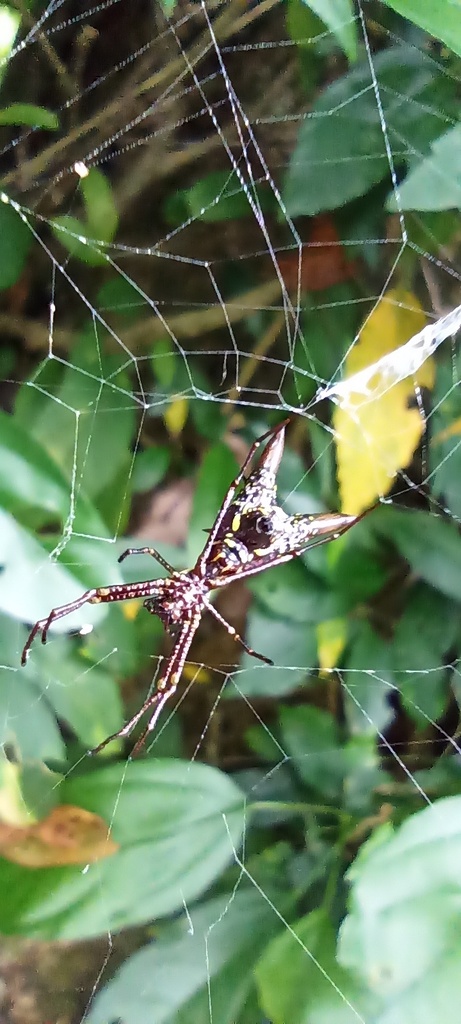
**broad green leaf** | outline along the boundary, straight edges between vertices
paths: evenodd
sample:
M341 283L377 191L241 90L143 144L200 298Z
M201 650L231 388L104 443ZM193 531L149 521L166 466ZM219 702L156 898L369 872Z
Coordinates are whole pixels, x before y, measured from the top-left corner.
M245 826L245 808L241 792L223 773L202 764L168 760L146 761L127 765L114 765L80 777L70 776L60 785L61 802L81 807L101 816L111 827L111 836L120 847L113 856L88 866L86 871L72 867L30 871L0 860L0 887L3 895L0 907L0 927L3 934L19 934L55 940L81 939L116 931L174 913L188 905L209 887L233 859Z
M19 279L25 265L33 239L32 233L24 222L8 202L3 199L3 194L0 194L0 236L1 240L0 253L0 291L10 287Z
M364 521L353 528L348 537L348 542L338 546L338 554L330 568L330 581L348 609L368 600L380 591L386 581L388 574L385 567L379 563L376 550L368 550L359 546L361 538L365 538L365 532L373 531L372 517L369 522Z
M88 1024L104 1024L122 1014L124 1024L170 1024L171 1020L192 1024L206 1021L209 1014L209 998L213 1009L213 1020L228 1024L241 1020L241 1014L254 985L252 969L262 950L280 926L268 899L264 899L256 890L245 888L208 901L198 907L191 907L189 919L183 916L167 934L131 957L105 989L95 1000L88 1017Z
M461 539L457 525L436 515L417 510L404 510L393 507L380 510L374 517L374 528L378 534L390 539L410 565L414 573L423 578L428 584L448 597L461 602Z
M423 29L429 35L441 40L456 53L461 57L461 5L459 0L430 0L430 3L422 3L418 0L383 0L388 6Z
M303 782L318 799L331 803L333 807L343 806L355 814L370 813L374 789L385 778L378 762L375 735L356 736L346 742L342 741L337 724L331 714L313 706L283 707L280 714L281 742L283 748Z
M132 488L135 493L141 492L146 492L152 489L164 479L171 459L171 452L167 446L156 446L137 452L135 458L131 482Z
M436 721L441 715L447 699L447 680L446 660L459 633L459 608L452 600L426 585L420 584L410 591L407 605L396 627L390 648L396 682L407 710L422 727L428 720Z
M57 130L59 127L59 119L55 113L43 107L28 103L13 103L7 107L0 109L0 124L5 125L21 125L48 130Z
M357 37L355 13L351 0L302 0L306 5L316 14L333 34L338 44L344 51L351 62L357 59Z
M7 759L2 751L0 758L0 792L1 822L18 826L23 826L39 820L47 815L58 803L58 788L63 776L49 770L46 766L36 761L27 763L13 762Z
M391 665L391 650L389 645L371 629L367 622L362 621L355 624L354 630L345 659L345 670L341 669L341 677L345 715L350 734L356 736L365 735L374 737L385 729L393 717L393 713L389 698L396 686Z
M70 499L68 482L57 465L29 432L12 416L0 410L0 498L9 509L17 514L21 505L25 503L32 507L37 506L64 523L69 512Z
M342 509L350 514L358 514L372 504L376 497L387 493L399 470L407 466L425 429L425 422L418 407L410 407L410 400L414 394L415 385L432 387L434 373L433 362L428 358L417 374L390 385L388 373L378 367L370 376L365 394L362 388L351 386L335 409L333 419L336 438L338 473ZM425 326L425 316L415 295L401 290L388 292L374 309L361 331L359 342L350 350L345 363L345 380L366 368L371 367L384 356L396 350Z
M256 970L256 974L263 1010L274 1024L355 1024L359 1021L375 1021L374 1012L377 1001L371 997L366 987L357 982L350 972L336 963L335 950L335 936L331 923L323 910L315 910L282 931L269 945Z
M57 562L53 562L47 557L43 548L35 538L18 524L9 514L0 509L0 562L2 569L0 576L0 610L23 622L35 622L52 608L71 600L77 596L78 581L71 571ZM95 621L101 617L101 608L90 607L58 622L53 628L62 633L76 628L76 623ZM114 575L114 582L122 580L116 569Z
M339 959L343 966L353 970L381 1004L381 1011L373 1016L375 1024L407 1024L411 1021L428 1024L451 1018L458 994L461 968L461 944L459 940L459 910L461 903L461 800L460 796L441 800L410 817L395 833L386 825L363 846L349 873L350 890L349 913L342 926L339 948Z
M290 708L282 708L280 714L282 746L293 761L302 780L325 799L331 801L340 799L345 769L344 749L341 745L337 725L331 714L316 707L301 706Z
M63 644L51 643L34 653L34 658L30 657L26 668L21 670L21 680L33 681L45 700L61 723L66 723L79 740L82 746L90 750L122 727L124 719L121 698L115 675L109 671L113 666L112 658L105 666L89 664L68 654L68 644L63 651ZM34 757L41 756L36 751Z
M432 143L430 154L415 164L399 187L398 204L394 194L388 199L387 208L391 211L400 210L437 211L461 208L461 125L458 124ZM461 4L457 16L461 21Z
M131 382L125 365L125 358L118 354L102 353L95 341L94 324L85 328L72 352L72 364L67 365L59 384L50 395L46 394L33 410L33 436L39 440L69 479L73 477L79 481L79 490L101 502L101 496L114 480L119 471L123 469L123 487L125 491L132 458L130 447L136 431L136 402L132 395ZM117 520L120 513L120 492L117 496ZM41 384L40 374L35 382Z
M274 617L255 603L250 610L245 637L248 644L255 650L272 659L275 666L270 666L260 663L245 652L242 657L239 670L234 673L232 677L235 687L230 683L226 690L226 697L238 697L240 691L249 696L263 695L274 697L282 696L292 692L305 680L310 671L314 671L318 663L315 631L310 625Z
M205 396L203 399L199 398L190 403L190 412L192 421L199 435L215 443L222 436L226 429L226 423L222 414L222 407L219 403L207 400Z
M290 216L311 215L337 208L369 191L377 183L390 178L388 157L368 61L364 60L348 74L339 78L326 88L314 105L312 112L303 122L290 164L283 195ZM374 54L373 66L383 108L383 115L396 137L404 138L408 153L425 152L433 139L440 135L440 118L444 111L447 117L455 116L456 101L454 87L442 70L435 69L432 57L416 47L403 45L390 47ZM400 95L407 97L404 104L395 103L395 82L397 81Z
M72 526L75 531L101 537L105 535L106 529L101 517L88 499L79 491L77 495L72 495L70 480L36 438L21 423L18 418L0 411L0 497L5 506L19 518L26 508L39 508L46 514L45 525L49 525L49 520L58 520L52 525L64 527L72 513Z
M19 669L19 656L17 670L0 667L0 742L2 749L10 749L23 760L62 760L65 750L64 743L52 708L41 689L28 680L24 672Z
M295 560L265 571L248 580L248 586L265 610L277 616L282 615L285 619L304 624L317 623L330 617L335 607L334 598L323 582L306 567L301 560Z

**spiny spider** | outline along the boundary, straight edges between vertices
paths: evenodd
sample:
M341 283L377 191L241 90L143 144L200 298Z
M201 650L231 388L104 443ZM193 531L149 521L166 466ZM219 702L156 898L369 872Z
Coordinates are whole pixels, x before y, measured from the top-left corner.
M203 613L208 610L250 655L268 664L272 664L270 659L250 648L232 626L223 619L208 597L211 591L288 561L305 550L337 538L359 521L367 512L357 516L332 513L289 516L277 503L276 478L284 447L288 419L265 433L253 443L240 470L228 489L202 552L192 570L176 571L154 547L130 548L119 557L119 563L132 554L147 554L156 559L170 575L164 579L128 583L90 589L74 601L53 609L47 617L35 622L22 653L21 664L25 665L32 643L40 632L42 643L46 642L49 629L55 621L77 610L87 603L94 604L144 598L144 607L152 614L159 616L166 630L174 639L174 646L155 689L142 706L122 728L99 744L91 753L97 753L115 738L128 736L146 712L151 711L147 724L131 752L136 755L155 726L163 708L176 691L188 652ZM258 448L267 441L265 448L249 476L245 475Z

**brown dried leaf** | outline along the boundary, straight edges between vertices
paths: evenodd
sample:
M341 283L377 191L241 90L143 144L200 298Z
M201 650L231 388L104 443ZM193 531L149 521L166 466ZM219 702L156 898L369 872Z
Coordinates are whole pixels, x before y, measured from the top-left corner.
M7 859L27 867L48 867L93 862L113 855L119 847L109 834L107 824L99 816L79 807L68 805L60 805L52 810L46 818L29 826L19 827L0 823L0 854Z

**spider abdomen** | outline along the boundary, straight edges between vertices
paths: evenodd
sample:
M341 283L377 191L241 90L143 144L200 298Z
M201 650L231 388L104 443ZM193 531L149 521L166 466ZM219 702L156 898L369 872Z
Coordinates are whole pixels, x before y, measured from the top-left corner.
M149 613L157 615L167 629L180 624L203 605L204 598L208 591L206 584L192 571L174 572L171 578L161 581L162 586L160 592L146 599L143 604Z

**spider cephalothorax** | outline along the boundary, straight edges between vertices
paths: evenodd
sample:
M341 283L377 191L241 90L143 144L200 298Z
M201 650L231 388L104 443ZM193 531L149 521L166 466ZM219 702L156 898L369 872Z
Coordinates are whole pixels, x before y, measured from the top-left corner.
M252 650L214 607L208 596L211 591L260 572L266 568L286 562L303 551L338 537L363 517L336 513L324 513L313 515L288 515L277 502L276 476L284 448L286 420L255 441L238 474L228 489L202 552L192 570L178 572L152 547L129 549L120 556L119 562L133 554L148 554L155 558L169 574L166 579L137 582L90 589L74 601L51 610L47 617L35 623L22 653L22 665L26 662L29 650L36 635L40 633L43 644L53 622L89 603L104 603L144 597L144 608L160 618L165 628L174 638L174 645L155 690L146 700L138 712L116 733L104 740L93 752L98 752L114 738L128 736L146 711L151 711L147 724L132 752L137 753L154 727L165 704L176 690L188 652L204 611L209 611L249 654L268 664L270 659ZM267 441L265 448L251 473L246 473L258 448Z

